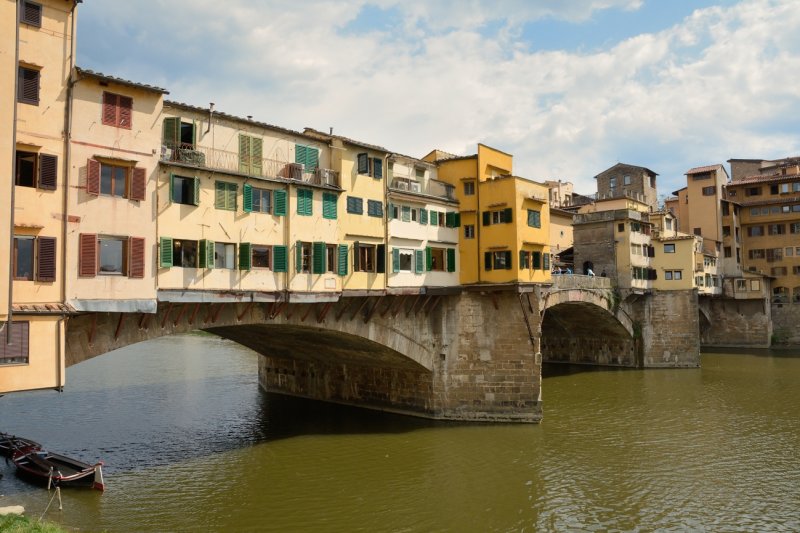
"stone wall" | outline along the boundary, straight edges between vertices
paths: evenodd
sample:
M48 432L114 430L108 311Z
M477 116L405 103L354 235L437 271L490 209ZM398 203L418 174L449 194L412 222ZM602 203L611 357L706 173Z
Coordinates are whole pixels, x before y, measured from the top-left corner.
M698 300L696 290L687 291L655 291L646 295L633 295L627 298L623 305L629 309L629 313L634 319L640 332L638 336L641 342L640 367L698 367L700 363Z
M742 299L701 297L700 302L700 317L702 324L700 331L701 345L711 347L769 347L773 329L772 318L769 306L764 299Z
M777 347L784 346L800 346L800 304L795 304L791 305L771 305L771 313L773 329L773 336L772 334L773 345Z

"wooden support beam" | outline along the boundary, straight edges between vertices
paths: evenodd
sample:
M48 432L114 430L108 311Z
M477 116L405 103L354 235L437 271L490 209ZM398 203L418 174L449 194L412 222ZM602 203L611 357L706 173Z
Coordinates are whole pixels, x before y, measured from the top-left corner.
M141 314L138 326L139 329L146 329L149 322L150 313L142 313Z
M418 312L422 313L425 309L430 301L433 299L433 295L427 295L427 296L424 301L422 306L419 308ZM415 315L416 317L416 313L415 311Z
M397 305L395 307L392 312L392 318L395 318L399 312L402 308L407 299L407 296L403 295L403 296L398 297Z
M119 317L117 326L115 331L114 338L115 341L118 340L121 329L127 315L127 313L119 313Z
M212 322L212 324L216 323L217 320L221 312L225 307L228 303L224 302L220 304L219 305L219 306L213 317Z
M285 307L285 316L287 320L292 318L291 317L293 316L294 312L294 311L288 303Z
M94 338L96 333L97 325L97 313L92 313L92 320L90 330L88 336L88 343L90 346L93 345Z
M162 317L161 328L162 330L165 326L172 308L173 303L169 302L163 318Z
M407 318L411 312L415 309L420 300L420 295L416 295L416 296L410 308L406 310L405 315Z
M388 304L380 314L380 317L383 318L393 307L397 302L397 301L400 297L399 296L395 296L395 297L388 300Z
M275 302L273 303L274 307L275 308L271 309L269 318L272 319L276 318L281 312L286 303L285 301L280 301L282 302Z
M337 321L341 319L341 318L349 308L351 305L352 301L355 301L355 299L349 300L341 300L346 302L340 309L337 313L336 315L336 319Z
M199 302L197 303L196 303L194 308L189 318L188 323L189 325L193 325L194 321L194 320L199 309L201 304Z
M438 306L443 298L442 296L435 296L433 303L426 313L426 315L428 315L434 311Z
M315 309L317 304L313 303L314 304L307 304L306 303L307 307L306 311L301 318L301 322L304 322L311 312L311 311Z
M185 304L182 304L178 314L173 323L174 326L177 326L185 312L187 303L183 303Z
M493 304L495 310L499 310L499 305L497 300L497 296L495 292L490 292L489 294Z
M379 296L376 302L365 316L364 321L365 324L369 322L375 313L382 300L385 297L382 295L380 296Z
M317 322L319 323L323 322L327 314L332 307L334 303L335 302L329 301L331 302L326 302L321 311L322 312L317 315Z
M363 301L361 304L351 316L349 320L353 320L355 317L365 306L368 303L369 297L364 297Z
M245 308L242 312L242 313L237 316L237 321L241 321L242 319L248 312L251 309L253 302L251 301L246 304Z

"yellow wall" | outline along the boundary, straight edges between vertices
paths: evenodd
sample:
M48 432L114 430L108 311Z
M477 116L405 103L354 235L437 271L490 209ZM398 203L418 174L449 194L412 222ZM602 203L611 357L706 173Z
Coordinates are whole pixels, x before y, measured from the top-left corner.
M695 248L696 239L684 236L664 238L652 241L655 248L655 256L653 260L653 266L657 271L657 279L652 282L653 289L662 290L688 290L694 288ZM665 273L667 271L681 270L681 280L665 280ZM664 253L664 245L674 245L675 253Z
M13 103L16 82L15 69L15 51L17 13L16 8L17 2L13 0L1 0L0 5L0 71L8 73L0 78L0 96L3 102ZM12 138L14 105L0 105L0 213L10 213L11 199L11 184L13 180L14 148ZM10 217L3 215L0 219L0 266L0 321L6 320L9 305L8 294L9 271L12 246L10 239Z
M439 179L453 185L456 197L458 201L462 228L459 234L458 262L460 283L465 284L478 283L481 267L478 260L479 250L480 215L478 209L479 188L478 183L477 156L473 157L439 161L438 172ZM466 196L463 183L467 181L474 183L475 194ZM475 238L465 239L464 227L470 225L475 228Z
M63 354L65 342L64 329L64 323L57 317L47 316L15 315L14 322L29 321L29 364L22 364L0 365L0 393L49 388L57 388L64 385L64 357L58 357L59 353ZM1 342L6 342L4 337Z
M292 186L290 189L288 210L290 229L289 245L290 253L290 282L289 287L291 291L328 292L342 290L342 277L338 275L336 269L338 262L334 266L334 271L323 274L313 274L313 267L311 273L298 273L296 267L296 253L297 241L310 242L325 242L326 244L337 245L337 259L339 242L338 225L345 209L344 195L340 192L337 196L337 219L324 219L323 214L323 189L313 188L312 216L299 215L297 208L298 187Z
M511 174L513 167L513 156L509 154L479 143L477 156L478 176L480 180L485 180L494 177L506 174Z
M556 210L549 210L549 214L550 236L549 241L551 253L555 255L564 251L573 245L573 237L572 214Z

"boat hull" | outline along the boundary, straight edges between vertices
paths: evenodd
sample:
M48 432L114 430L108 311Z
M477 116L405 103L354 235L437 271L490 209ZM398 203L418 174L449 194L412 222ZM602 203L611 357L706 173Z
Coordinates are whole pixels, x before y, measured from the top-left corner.
M18 476L43 485L50 486L91 488L104 491L104 483L102 469L102 463L91 465L62 455L38 450L18 453L14 455L12 460L16 466Z

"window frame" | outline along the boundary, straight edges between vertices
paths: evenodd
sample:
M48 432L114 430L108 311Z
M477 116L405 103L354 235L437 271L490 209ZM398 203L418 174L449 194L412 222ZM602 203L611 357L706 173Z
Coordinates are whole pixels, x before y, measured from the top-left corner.
M236 211L238 200L238 183L221 180L215 180L214 190L215 192L215 208L219 210Z
M272 211L272 190L267 188L251 187L250 191L251 197L251 212L270 214ZM263 202L264 198L266 198L266 202ZM258 198L258 201L255 199Z
M27 66L18 65L17 84L17 102L32 105L38 106L41 99L41 70Z
M237 268L237 264L236 243L214 241L214 252L213 269L233 270ZM220 246L223 251L223 254L219 254ZM230 259L230 264L228 260L228 259Z
M130 268L128 257L128 238L108 235L97 235L97 276L127 276ZM115 270L104 270L103 259L103 242L120 243L119 256L120 267L119 271ZM115 251L115 259L117 254Z
M25 0L22 4L19 15L19 22L34 27L41 28L42 26L43 6L38 3ZM36 13L35 17L30 17L31 14L28 8L35 8Z
M133 101L132 97L108 91L102 92L101 115L101 124L124 129L132 129Z
M172 266L182 268L198 268L199 248L200 245L198 240L186 239L172 239ZM188 243L194 243L194 260L190 262L191 256L186 250L185 246ZM176 258L180 257L180 264L176 264Z
M131 179L132 171L131 167L124 165L113 164L99 161L100 167L100 176L99 195L120 198L128 198L130 194ZM110 172L110 192L104 192L105 172L107 168ZM117 194L117 182L120 178L114 174L118 171L122 171L122 194Z
M12 252L12 263L13 267L12 278L15 281L35 281L36 257L36 236L20 235L13 235ZM21 276L18 274L19 270L19 258L20 250L18 241L30 242L30 272L28 276Z
M465 196L471 196L475 195L475 181L473 180L467 180L463 182L463 192Z

